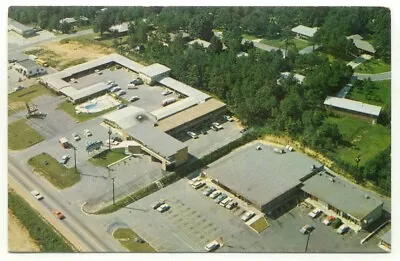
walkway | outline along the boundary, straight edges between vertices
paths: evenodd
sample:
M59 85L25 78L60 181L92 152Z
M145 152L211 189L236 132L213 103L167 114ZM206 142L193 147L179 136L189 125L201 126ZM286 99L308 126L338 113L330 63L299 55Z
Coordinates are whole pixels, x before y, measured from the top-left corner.
M371 55L363 54L362 55L358 57L354 60L348 63L347 65L352 67L353 69L360 65L366 61L371 59L372 57Z

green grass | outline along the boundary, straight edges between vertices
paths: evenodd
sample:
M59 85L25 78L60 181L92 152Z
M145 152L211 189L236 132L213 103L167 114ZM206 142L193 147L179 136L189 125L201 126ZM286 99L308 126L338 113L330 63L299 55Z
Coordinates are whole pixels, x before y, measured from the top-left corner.
M391 66L380 59L376 59L372 58L371 60L365 62L358 66L354 69L356 73L375 74L380 73L387 72L391 70Z
M105 167L117 161L122 159L122 158L126 157L125 152L124 154L125 149L114 149L110 151L108 150L106 150L100 153L89 159L89 161L93 163L95 165Z
M93 39L96 37L98 37L101 35L98 33L92 33L86 35L73 37L66 39L61 40L60 42L61 44L71 42L76 42L80 43L84 45L91 45L91 44L95 45L99 45L105 47L113 47L113 42L115 38L117 38L119 43L122 44L127 43L128 36L127 35L116 37L110 34L106 33L103 34L102 39L98 40ZM121 40L118 38L122 38Z
M260 42L269 45L280 48L284 48L284 41L281 39L264 39ZM295 46L297 50L301 50L310 45L307 41L298 39L296 38L291 39L291 41ZM289 46L289 48L293 49L293 46Z
M156 252L154 248L152 247L146 242L141 243L135 242L135 238L140 238L137 234L130 229L126 228L119 228L121 229L117 229L113 234L114 239L118 239L121 244L131 252Z
M58 233L54 230L52 226L43 219L25 200L14 192L10 191L12 192L8 192L8 207L12 212L15 217L19 220L28 231L30 236L39 246L42 252L74 252L74 251L70 244Z
M366 96L366 92L364 90L360 90L357 88L352 88L352 90L347 94L346 98L354 100L379 106L383 106L383 107L391 103L391 83L390 79L385 81L378 81L374 82L375 87L370 95Z
M13 114L15 112L25 108L25 102L29 102L33 99L40 96L47 94L48 95L52 95L53 97L53 93L48 89L41 85L42 84L37 83L29 87L12 93L8 95L9 115Z
M382 151L390 145L391 139L391 134L389 129L381 125L377 124L373 125L370 123L344 116L340 117L327 117L326 122L337 124L340 132L342 135L344 140L348 142L349 146L340 146L335 152L329 156L336 159L347 162L355 166L356 166L355 158L360 155L361 159L360 166L364 165L365 163L374 158Z
M28 162L34 169L37 172L43 176L51 183L58 188L63 189L72 186L80 180L80 174L75 172L74 168L67 168L47 153L42 153L29 159ZM70 160L73 160L73 155L69 155L72 156ZM46 166L45 162L49 163ZM58 144L53 145L57 146ZM64 154L68 154L67 152Z
M80 122L83 122L97 117L111 111L115 110L115 107L112 107L106 110L95 113L83 113L77 114L75 110L75 107L78 106L73 104L70 102L66 101L64 102L59 104L57 108L64 111L65 112Z
M257 220L258 221L253 222L250 226L251 227L256 231L259 233L263 231L267 228L269 227L269 225L265 217L262 217Z
M9 149L14 150L20 150L25 149L44 140L44 139L37 131L32 128L27 124L25 119L20 119L8 125L8 145Z
M253 40L258 39L258 38L252 35L244 34L242 35L243 39L248 40Z
M293 38L292 41L295 45L298 50L301 50L309 46L311 46L311 45L308 41L295 38Z

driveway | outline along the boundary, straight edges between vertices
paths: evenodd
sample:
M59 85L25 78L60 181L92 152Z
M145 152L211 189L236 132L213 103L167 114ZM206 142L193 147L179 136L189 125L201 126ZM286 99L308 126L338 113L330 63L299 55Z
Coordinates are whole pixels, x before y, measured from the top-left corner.
M379 81L390 80L391 78L391 72L383 72L385 73L373 74L368 74L354 73L353 76L358 79L361 80L365 80L369 78L372 80L370 81Z

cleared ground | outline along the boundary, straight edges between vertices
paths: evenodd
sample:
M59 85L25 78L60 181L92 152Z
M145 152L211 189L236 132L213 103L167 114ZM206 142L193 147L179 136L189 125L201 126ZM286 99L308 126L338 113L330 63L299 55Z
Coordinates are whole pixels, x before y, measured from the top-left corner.
M40 252L40 249L36 242L31 238L27 230L16 217L12 214L10 210L8 210L8 251L13 252Z
M26 120L24 119L20 119L8 125L8 145L9 149L14 150L20 150L25 149L31 146L44 140L42 136L36 131L28 125L26 124Z
M372 159L380 152L387 148L390 144L391 138L390 130L378 124L373 125L370 123L344 116L342 117L329 117L325 120L330 123L334 123L338 125L339 130L347 144L346 146L340 146L331 157L337 158L350 164L356 166L355 158L359 155L361 156L360 166L363 166L367 162Z

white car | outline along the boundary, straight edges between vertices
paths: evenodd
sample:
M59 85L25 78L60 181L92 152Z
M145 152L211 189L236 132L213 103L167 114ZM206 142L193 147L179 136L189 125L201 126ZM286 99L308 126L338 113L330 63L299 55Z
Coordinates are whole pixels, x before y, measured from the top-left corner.
M133 96L128 100L131 102L132 102L136 101L140 99L138 96Z
M103 72L98 69L96 69L95 72L96 74L101 75L102 73Z
M42 200L44 198L38 191L34 190L30 192L37 200Z
M229 197L226 198L219 203L219 205L220 205L224 207L232 201L233 199Z
M119 96L125 95L126 93L126 91L122 90L118 91L116 94Z
M14 91L18 91L24 89L24 86L22 85L18 85L20 86L15 87Z
M208 196L213 199L214 199L220 195L222 193L218 190L217 190L213 192Z
M323 212L319 209L317 208L315 209L308 214L311 218L315 218L321 214Z
M233 118L227 115L223 115L223 118L228 121L231 122L235 121L234 120Z
M93 135L90 130L86 129L85 128L84 132L87 137L89 137Z
M111 88L111 92L116 92L121 90L122 89L118 86L114 86L116 87Z
M220 244L215 240L211 242L205 246L205 250L209 252L213 251L219 248Z
M211 128L214 130L220 130L224 128L217 122L214 122L211 124Z
M249 211L245 213L241 218L242 220L246 222L247 221L251 219L251 218L255 216L255 213L251 211Z
M172 91L168 89L165 89L162 93L162 95L166 96L172 93Z
M74 133L72 133L72 137L73 137L75 141L77 141L81 140L80 136L78 134Z
M187 133L191 138L196 139L198 138L198 135L196 133L189 131Z
M157 208L157 212L158 210L161 214L162 213L170 209L170 206L166 204L163 204Z
M346 233L349 229L349 228L346 224L342 224L336 231L338 234L342 234Z
M201 181L195 181L192 185L192 186L194 189L198 189L205 185L205 182Z
M230 202L224 207L230 210L237 206L239 204L237 202L233 201Z
M131 84L128 84L127 88L128 86L128 89L138 89L138 87L133 83L129 83Z

